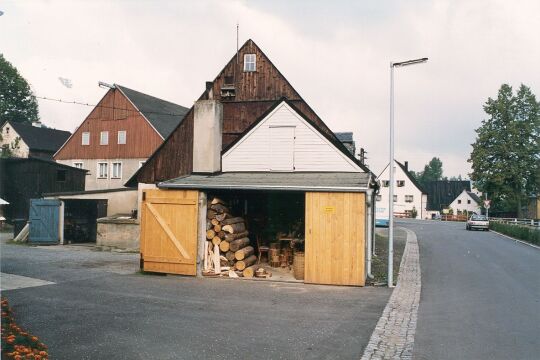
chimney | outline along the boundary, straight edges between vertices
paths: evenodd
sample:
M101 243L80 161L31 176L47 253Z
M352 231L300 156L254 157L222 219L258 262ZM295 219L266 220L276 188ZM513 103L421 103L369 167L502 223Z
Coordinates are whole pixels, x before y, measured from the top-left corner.
M408 161L404 161L404 166L406 171L408 172L409 171L408 166Z
M213 173L221 171L222 130L223 109L221 103L217 100L198 100L194 106L194 119L193 142L193 173Z

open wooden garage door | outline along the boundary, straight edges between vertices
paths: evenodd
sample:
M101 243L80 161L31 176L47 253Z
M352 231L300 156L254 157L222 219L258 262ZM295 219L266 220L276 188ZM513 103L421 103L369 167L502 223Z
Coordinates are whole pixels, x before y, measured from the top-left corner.
M147 271L186 275L196 275L197 239L198 209L198 191L190 190L145 190L143 194L143 200L141 208L141 236L140 249L142 258L144 262L143 269Z
M305 283L364 286L365 279L365 193L358 193L307 192L306 196L305 213Z

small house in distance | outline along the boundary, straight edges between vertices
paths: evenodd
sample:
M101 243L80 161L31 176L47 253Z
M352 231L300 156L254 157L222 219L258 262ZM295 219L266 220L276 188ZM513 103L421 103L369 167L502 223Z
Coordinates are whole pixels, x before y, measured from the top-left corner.
M450 203L449 208L453 210L454 214L470 213L481 214L481 209L482 201L475 193L471 191L464 190Z
M0 128L0 147L3 153L13 157L25 158L32 157L38 157L48 159L52 159L54 154L64 143L70 136L71 132L43 127L39 122L32 125L19 123L10 121L6 121Z
M469 192L471 191L471 182L467 180L438 180L436 181L429 181L424 184L425 190L428 194L427 212L428 218L432 218L441 214L443 210L448 209L451 203L465 190Z

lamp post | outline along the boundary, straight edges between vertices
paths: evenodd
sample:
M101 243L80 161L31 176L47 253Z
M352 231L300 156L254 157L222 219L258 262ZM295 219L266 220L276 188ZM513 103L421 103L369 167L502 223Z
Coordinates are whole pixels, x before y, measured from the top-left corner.
M390 65L390 145L389 166L388 166L390 174L389 183L389 219L388 250L388 287L393 287L393 239L394 233L393 229L394 217L393 213L394 205L394 68L423 63L427 62L428 58L418 58L420 59L409 60L401 62L391 62Z

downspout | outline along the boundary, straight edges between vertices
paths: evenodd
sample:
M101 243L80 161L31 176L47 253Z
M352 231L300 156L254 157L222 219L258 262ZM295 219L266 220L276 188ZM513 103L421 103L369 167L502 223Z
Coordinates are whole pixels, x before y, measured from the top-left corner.
M369 188L366 192L366 196L369 201L366 201L367 207L366 226L367 224L367 255L366 274L369 279L373 279L374 277L371 272L372 268L372 251L373 231L372 210L374 206L373 199L373 190Z

